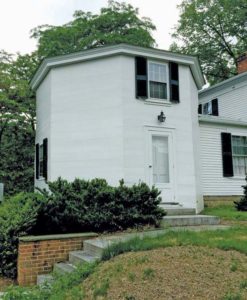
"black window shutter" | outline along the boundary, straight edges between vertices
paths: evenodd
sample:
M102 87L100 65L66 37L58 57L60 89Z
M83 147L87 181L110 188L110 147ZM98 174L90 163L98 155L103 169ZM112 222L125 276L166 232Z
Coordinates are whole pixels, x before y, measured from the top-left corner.
M221 134L222 150L222 154L223 172L223 176L226 177L233 177L233 168L232 151L231 134L222 132Z
M46 137L43 141L43 177L44 177L46 181L48 177L48 140Z
M171 62L169 64L169 75L170 81L169 79L170 89L170 101L175 103L179 103L180 102L179 89L179 68L177 63Z
M39 179L39 144L36 144L36 157L35 161L36 165L36 179Z
M147 59L143 57L137 57L135 58L136 66L136 98L141 98L146 99L147 97L148 92L147 91Z
M218 99L216 98L217 99L213 99L212 102L212 115L214 116L218 116L219 115L218 108Z
M199 104L198 107L198 114L202 114L202 104Z

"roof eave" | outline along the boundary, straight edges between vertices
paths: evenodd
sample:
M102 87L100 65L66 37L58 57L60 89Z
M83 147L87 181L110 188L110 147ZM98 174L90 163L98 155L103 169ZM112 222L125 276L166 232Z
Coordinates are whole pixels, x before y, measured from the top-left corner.
M30 83L32 89L36 90L47 74L52 68L85 61L90 60L123 54L126 55L136 56L140 55L152 58L160 59L164 59L176 62L190 66L192 73L198 89L201 89L205 82L203 75L201 71L199 62L197 57L180 54L158 49L150 48L146 48L123 44L119 44L119 45L103 47L87 50L66 55L49 58L45 59L41 64L32 79Z

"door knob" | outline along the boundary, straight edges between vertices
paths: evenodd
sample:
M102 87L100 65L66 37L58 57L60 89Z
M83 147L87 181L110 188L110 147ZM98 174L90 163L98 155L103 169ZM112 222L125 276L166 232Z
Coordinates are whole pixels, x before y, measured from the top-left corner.
M152 168L152 165L149 165L149 168Z

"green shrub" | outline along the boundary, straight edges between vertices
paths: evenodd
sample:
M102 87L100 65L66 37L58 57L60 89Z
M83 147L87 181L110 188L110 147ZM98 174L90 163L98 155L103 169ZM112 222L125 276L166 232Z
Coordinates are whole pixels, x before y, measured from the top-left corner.
M110 187L104 179L96 179L89 181L81 180L77 179L70 183L60 178L58 180L49 184L50 191L42 191L42 193L22 193L5 200L0 206L0 274L15 279L17 271L16 269L17 261L18 241L19 237L29 234L33 234L37 235L44 234L66 233L90 231L114 231L147 224L157 225L165 213L158 205L161 201L158 190L154 188L149 188L146 184L142 183L129 187L125 186L122 181L118 187Z
M131 187L126 186L121 180L119 186L115 187L109 186L105 179L94 179L90 181L76 179L71 183L60 178L57 181L49 183L49 192L43 190L42 193L48 201L42 212L38 217L36 227L32 229L34 233L40 233L41 229L44 233L78 232L85 231L95 231L99 232L121 230L128 228L149 224L153 225L157 225L166 213L157 205L161 202L160 193L155 187L150 188L144 183L140 183ZM46 224L45 229L43 224Z
M243 185L244 192L244 196L239 200L241 201L235 202L234 202L236 209L240 211L247 211L247 176L246 177L246 184L244 187Z
M22 193L5 200L0 206L0 274L12 278L16 278L17 251L18 253L18 238L27 234L31 232L33 227L36 222L36 219L43 205L45 200L41 194L35 193Z

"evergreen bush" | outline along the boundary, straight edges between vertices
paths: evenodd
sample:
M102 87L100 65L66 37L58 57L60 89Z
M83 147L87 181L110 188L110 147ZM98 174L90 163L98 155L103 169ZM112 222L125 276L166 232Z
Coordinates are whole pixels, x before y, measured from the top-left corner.
M247 176L246 177L246 185L244 186L243 187L244 191L244 195L243 196L240 200L241 201L235 202L234 201L235 208L240 211L247 211Z
M4 202L0 204L0 275L6 276L10 278L15 278L17 271L18 240L19 237L26 235L32 232L32 229L36 223L36 219L41 210L42 206L45 205L45 200L41 194L35 193L20 193L15 196L5 200Z
M47 201L43 211L38 217L36 225L33 229L34 234L44 230L46 234L53 233L93 231L100 232L121 230L149 224L157 226L165 214L164 210L158 206L161 201L160 192L155 187L149 188L146 183L141 183L128 187L121 180L119 186L115 187L108 185L107 181L103 179L94 179L90 181L76 179L71 183L60 178L57 181L48 183L50 192L42 190L42 192ZM43 224L46 224L45 229Z
M127 187L122 180L118 187L112 187L103 179L94 179L90 181L76 179L71 183L60 178L57 181L48 183L49 187L49 191L44 190L39 193L21 193L5 200L0 206L0 275L6 276L12 278L16 278L17 268L18 240L20 236L29 235L34 235L68 233L91 231L101 232L106 231L115 231L145 225L158 225L165 214L164 210L158 206L161 201L160 192L154 187L150 188L144 183L140 183L131 187Z

